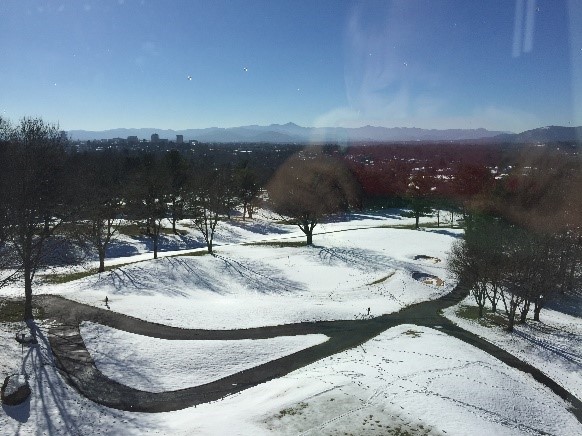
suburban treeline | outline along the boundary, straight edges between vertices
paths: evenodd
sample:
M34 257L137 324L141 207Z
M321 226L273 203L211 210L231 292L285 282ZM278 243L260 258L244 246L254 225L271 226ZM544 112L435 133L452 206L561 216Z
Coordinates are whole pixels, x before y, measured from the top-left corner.
M575 292L580 288L581 239L580 160L575 154L530 147L523 148L467 144L405 144L302 147L297 145L270 145L240 146L200 144L193 149L75 151L60 133L57 127L35 118L26 118L14 125L0 118L0 273L0 284L21 279L25 289L25 319L32 319L32 285L38 267L58 262L75 262L71 247L82 246L97 253L100 271L104 270L108 248L123 225L151 238L154 259L160 249L161 235L165 232L179 233L176 223L186 219L199 233L212 254L215 231L221 220L230 219L235 212L239 219L249 219L263 203L281 219L298 226L305 233L307 244L312 244L314 226L334 213L377 206L402 206L419 227L420 216L433 215L437 225L461 224L466 227L466 238L454 246L450 261L454 273L470 286L478 302L490 299L496 311L498 301L505 303L512 324L518 310L524 320L531 306L535 316L551 296ZM490 276L506 271L504 278ZM545 265L532 269L536 261Z
M532 146L476 145L468 147L462 144L394 144L354 147L347 151L346 158L369 202L373 199L390 199L408 208L418 227L419 217L428 214L435 217L439 226L440 210L458 214L465 230L463 238L453 245L449 258L449 269L463 284L469 287L478 307L480 318L488 306L495 314L501 307L507 317L507 329L512 332L515 322L525 323L529 313L539 322L541 309L554 299L581 293L582 283L582 156L568 144L556 144L548 147Z

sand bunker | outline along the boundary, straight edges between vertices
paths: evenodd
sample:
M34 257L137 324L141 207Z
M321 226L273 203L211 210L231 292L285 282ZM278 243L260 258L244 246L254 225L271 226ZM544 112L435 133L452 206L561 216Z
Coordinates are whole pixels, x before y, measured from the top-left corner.
M441 259L435 257L424 255L416 255L414 258L414 260L424 260L429 261L433 263L437 263L441 262Z
M444 285L444 281L438 277L436 276L425 273L419 272L413 272L412 274L412 278L425 284L435 286L442 286Z

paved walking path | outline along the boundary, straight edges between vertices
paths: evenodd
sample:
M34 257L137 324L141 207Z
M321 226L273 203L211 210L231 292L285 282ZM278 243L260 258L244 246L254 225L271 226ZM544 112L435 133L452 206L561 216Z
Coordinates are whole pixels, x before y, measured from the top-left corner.
M528 373L570 404L570 410L582 424L582 402L539 370L489 342L457 326L439 314L441 309L457 304L468 294L468 290L460 284L455 290L439 299L420 303L407 307L398 312L366 320L326 321L234 330L216 330L184 329L148 322L108 310L82 304L56 296L44 295L35 297L35 304L43 306L47 318L57 321L49 330L49 340L57 366L67 381L81 393L93 401L119 410L146 412L163 412L177 410L212 401L279 377L326 357L360 345L387 329L403 324L413 324L435 328L474 346L490 354L508 365ZM84 345L78 326L83 321L90 321L125 331L146 336L174 340L224 340L257 339L318 333L324 334L331 339L323 343L204 385L179 390L156 393L141 391L118 383L108 378L97 369L91 356Z

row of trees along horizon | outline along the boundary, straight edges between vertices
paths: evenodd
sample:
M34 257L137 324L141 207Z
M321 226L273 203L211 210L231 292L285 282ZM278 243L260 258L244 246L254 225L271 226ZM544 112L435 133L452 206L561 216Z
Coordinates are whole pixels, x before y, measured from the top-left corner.
M250 153L238 153L236 146L202 145L191 151L106 150L80 153L66 144L57 127L38 118L25 118L15 125L0 117L0 286L19 280L24 284L24 320L33 319L33 283L37 270L51 265L80 263L79 252L93 251L99 258L99 273L104 271L108 247L118 233L132 230L152 238L153 256L157 257L162 232L180 233L175 224L183 219L200 232L210 254L216 228L222 220L251 218L258 207L270 209L285 222L296 225L305 233L307 245L312 244L314 226L336 214L377 207L400 206L403 215L414 217L416 229L422 216L435 216L439 227L443 214L462 216L466 235L452 246L448 267L462 283L470 288L482 316L488 300L494 312L501 300L508 316L508 329L512 330L518 310L523 323L532 304L536 320L543 305L552 298L580 292L582 248L581 162L579 154L535 147L509 148L504 146L461 144L402 144L306 147L274 145L248 146ZM172 228L162 228L167 219Z

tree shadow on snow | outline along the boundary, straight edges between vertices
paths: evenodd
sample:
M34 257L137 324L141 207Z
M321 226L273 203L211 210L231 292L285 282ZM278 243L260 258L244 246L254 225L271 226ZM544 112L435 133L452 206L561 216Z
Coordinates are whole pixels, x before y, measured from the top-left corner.
M569 362L570 370L574 372L582 370L582 353L579 348L582 343L582 335L541 324L532 323L528 326L534 331L542 332L542 335L536 334L530 334L529 332L518 329L514 330L514 334L535 345L546 351L551 355L552 353L557 355ZM544 337L546 333L548 336Z
M153 252L153 239L147 236L133 237L133 241L129 241L113 240L109 245L107 251L108 258L125 257L132 256L141 253L135 243L137 243L143 247L149 252ZM204 247L205 245L202 240L187 234L188 235L160 235L158 242L158 251L163 252L194 249Z
M405 264L397 261L395 259L378 253L374 251L356 248L346 248L315 246L317 256L320 262L330 265L343 265L365 271L384 271L390 268L396 268Z
M279 225L274 223L267 222L239 221L233 221L229 221L229 225L254 233L262 235L277 234L287 234L291 232L287 229L283 228Z
M459 239L463 237L463 233L454 232L450 230L444 229L426 229L427 233L428 232L445 235Z
M562 295L558 298L552 300L547 303L547 308L558 311L565 314L572 316L578 317L582 317L582 294L578 295Z
M283 270L272 266L265 263L246 259L242 260L237 260L220 255L214 255L224 263L224 271L253 291L264 294L278 294L292 292L301 292L306 290L302 284L288 278Z
M161 295L173 297L186 297L187 293L180 291L172 281L177 276L177 271L167 271L162 274L155 274L155 267L158 266L147 262L143 262L137 265L130 265L126 267L117 268L100 275L97 281L97 285L106 286L104 287L113 286L115 295L133 295L150 296ZM152 265L153 271L148 270L148 265ZM161 259L160 262L168 261L166 259Z
M82 335L84 342L92 342L92 350L87 349L90 353L94 361L96 360L100 361L99 370L107 367L107 373L113 373L124 374L116 380L122 379L135 380L135 385L146 386L155 386L155 380L145 375L139 368L151 366L151 363L142 357L140 359L140 353L134 352L130 350L124 353L111 353L107 351L102 351L100 344L106 340L100 336L90 336ZM126 363L131 361L131 366ZM155 391L150 388L148 391ZM178 352L178 347L175 348Z
M63 382L56 370L56 367L48 338L42 329L34 322L29 325L34 332L38 344L30 347L24 359L24 369L28 377L32 392L28 402L29 413L33 410L37 424L44 434L52 435L73 434L87 434L91 433L94 419L92 415L95 407L101 409L103 413L107 413L109 420L113 422L123 419L127 429L139 430L140 426L135 416L120 411L93 404L88 400L80 398L80 394ZM85 401L93 406L86 408L88 415L84 416L84 409L78 402ZM107 433L107 423L100 421L103 430Z

